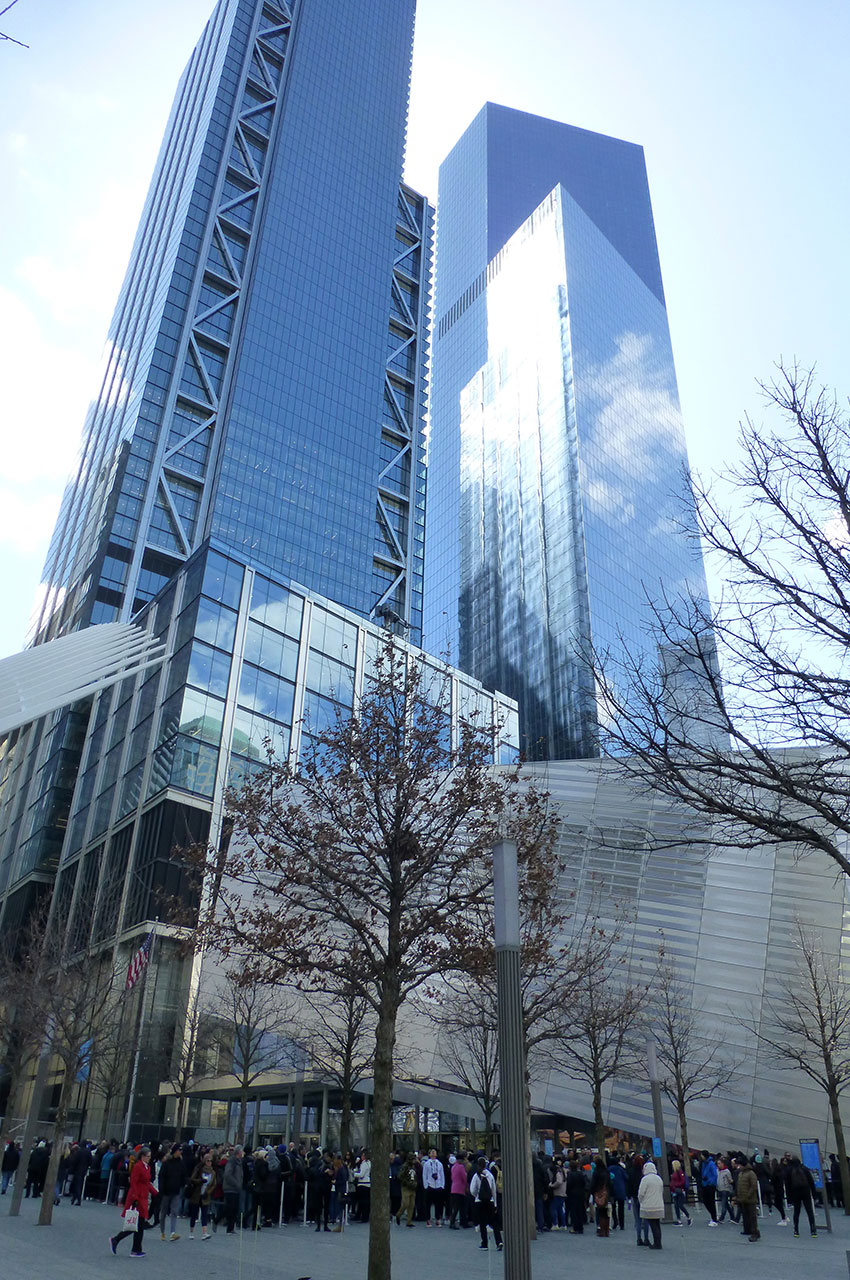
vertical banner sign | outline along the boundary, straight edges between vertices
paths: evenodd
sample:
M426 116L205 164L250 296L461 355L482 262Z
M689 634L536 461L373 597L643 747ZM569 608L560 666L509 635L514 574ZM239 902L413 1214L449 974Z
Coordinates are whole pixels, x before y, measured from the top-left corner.
M816 1225L823 1226L831 1233L832 1229L830 1212L826 1190L826 1180L824 1176L818 1139L811 1140L800 1140L801 1159L804 1166L810 1170L816 1189L821 1193L825 1217L825 1223Z

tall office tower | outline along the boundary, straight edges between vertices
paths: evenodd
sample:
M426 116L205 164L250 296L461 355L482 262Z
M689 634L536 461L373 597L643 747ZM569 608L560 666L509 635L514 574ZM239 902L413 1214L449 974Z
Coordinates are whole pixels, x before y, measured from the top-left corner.
M94 623L133 617L160 593L156 629L167 636L170 616L184 615L175 656L142 684L48 718L4 741L0 763L0 885L6 921L22 918L40 885L50 885L59 863L111 842L118 823L115 876L132 860L141 820L166 849L183 834L205 837L212 795L222 785L223 733L239 699L222 674L222 652L233 653L232 584L248 566L330 600L361 618L382 618L416 643L421 630L424 517L424 408L431 214L426 201L401 183L416 0L219 0L180 81L109 336L102 383L86 424L77 469L65 493L49 552L36 643ZM276 732L293 714L280 679L295 677L284 659L281 640L253 658L268 675L266 694L242 692L236 735L250 757L265 728ZM217 623L197 603L212 554L229 584ZM93 863L86 883L100 883ZM183 606L195 598L194 621Z
M702 559L678 528L690 515L678 500L686 454L643 152L635 145L488 103L440 167L427 535L425 645L431 652L448 652L461 668L519 701L522 748L532 760L594 756L600 711L583 654L622 645L656 663L647 600L688 590L705 595Z

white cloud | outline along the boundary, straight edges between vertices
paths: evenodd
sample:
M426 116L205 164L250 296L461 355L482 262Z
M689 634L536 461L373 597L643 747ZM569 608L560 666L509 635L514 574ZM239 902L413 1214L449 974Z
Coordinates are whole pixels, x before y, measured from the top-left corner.
M97 371L97 363L84 360L74 349L49 342L31 307L7 290L0 288L0 366L3 389L2 422L4 446L0 454L0 484L15 489L23 502L36 486L40 488L33 498L38 503L47 491L59 495L72 465Z
M50 492L35 496L28 496L26 492L13 490L4 485L0 489L0 544L24 555L38 553L42 557L46 552L49 536L57 516L62 492Z

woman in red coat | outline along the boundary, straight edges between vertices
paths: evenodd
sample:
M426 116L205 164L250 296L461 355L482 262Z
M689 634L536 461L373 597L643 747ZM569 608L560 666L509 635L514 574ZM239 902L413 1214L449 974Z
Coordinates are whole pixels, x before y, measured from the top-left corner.
M137 1208L139 1215L138 1227L135 1231L124 1230L114 1237L110 1237L110 1246L113 1254L117 1254L117 1245L129 1235L134 1235L130 1257L145 1257L142 1247L143 1235L150 1206L151 1176L150 1166L151 1156L151 1148L143 1146L131 1170L128 1189L122 1216L130 1209Z

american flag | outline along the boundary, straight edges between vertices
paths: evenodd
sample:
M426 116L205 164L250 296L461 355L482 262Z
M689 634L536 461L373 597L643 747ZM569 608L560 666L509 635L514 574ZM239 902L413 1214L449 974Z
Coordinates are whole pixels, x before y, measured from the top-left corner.
M138 951L132 957L129 964L125 986L125 991L131 990L149 962L154 935L155 931L151 930L144 940Z

